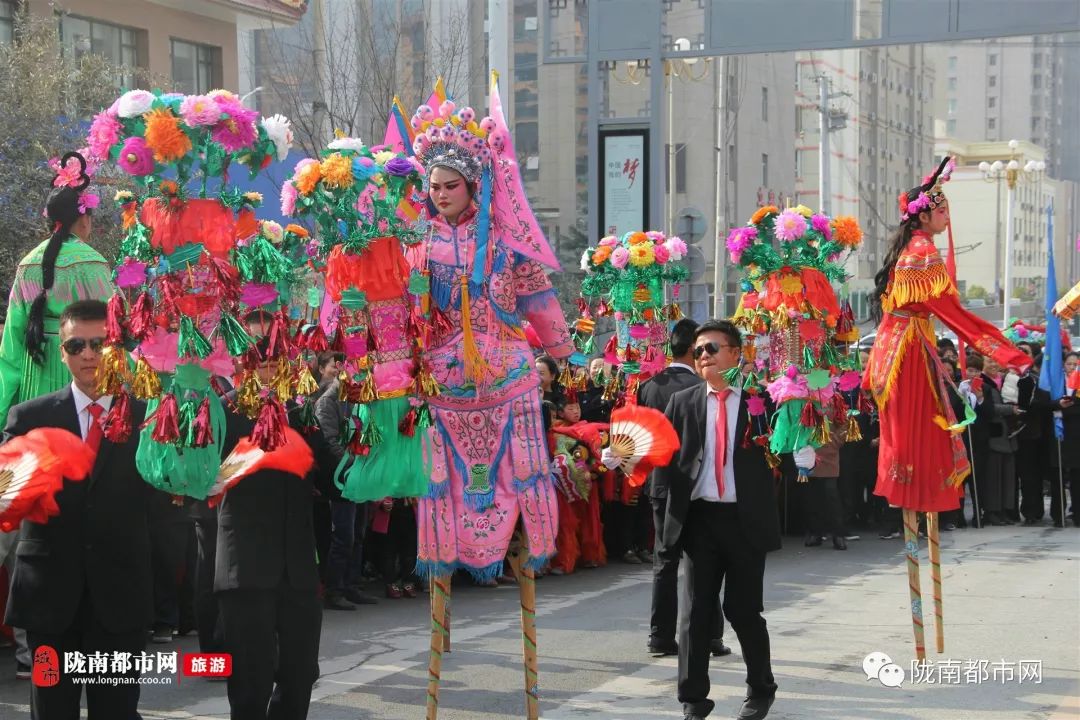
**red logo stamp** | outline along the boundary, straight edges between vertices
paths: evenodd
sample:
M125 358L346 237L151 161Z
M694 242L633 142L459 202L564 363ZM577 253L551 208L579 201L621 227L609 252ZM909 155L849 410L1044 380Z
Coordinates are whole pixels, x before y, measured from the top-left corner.
M36 648L33 659L32 676L32 681L35 686L42 687L51 687L57 685L60 681L60 669L58 653L52 646L42 645Z
M232 673L232 659L229 653L195 653L184 655L183 672L184 676L205 677L229 677Z

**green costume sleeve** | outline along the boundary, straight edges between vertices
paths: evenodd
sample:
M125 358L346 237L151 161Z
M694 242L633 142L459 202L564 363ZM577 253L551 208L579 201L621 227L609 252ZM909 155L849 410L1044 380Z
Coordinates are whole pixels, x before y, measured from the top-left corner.
M15 283L11 292L0 346L0 424L5 424L8 411L15 401L27 358L24 339L27 321L28 306L15 298L15 288L19 283L24 269L20 266L16 272Z

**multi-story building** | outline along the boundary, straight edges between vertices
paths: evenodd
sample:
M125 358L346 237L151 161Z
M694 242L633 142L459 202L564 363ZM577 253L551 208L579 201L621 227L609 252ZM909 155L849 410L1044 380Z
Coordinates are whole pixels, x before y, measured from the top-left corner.
M1046 149L1046 163L1052 177L1080 181L1080 135L1076 131L1075 120L1080 109L1080 50L1077 35L1062 35L1011 37L928 46L938 65L943 81L936 105L936 115L945 121L945 136L955 138L994 141L1025 140Z
M872 287L874 275L880 267L890 234L898 222L896 196L915 185L933 163L934 138L932 104L937 82L935 68L922 44L799 53L797 61L797 119L795 150L798 171L796 197L800 203L816 208L821 207L819 166L821 89L823 83L827 86L826 121L830 129L828 175L830 188L829 209L834 214L848 214L857 216L865 232L864 245L849 262L850 285L856 316L866 316L865 291Z
M145 70L150 78L170 79L177 91L204 92L217 87L239 88L238 29L258 23L294 24L304 12L304 0L222 0L211 3L185 3L180 7L143 0L66 0L62 9L47 0L29 0L24 5L33 14L56 17L63 46L75 55L92 53L104 56L114 64L129 69L116 77L118 89L134 86L136 77L135 70ZM19 3L7 0L0 2L0 41L11 37Z

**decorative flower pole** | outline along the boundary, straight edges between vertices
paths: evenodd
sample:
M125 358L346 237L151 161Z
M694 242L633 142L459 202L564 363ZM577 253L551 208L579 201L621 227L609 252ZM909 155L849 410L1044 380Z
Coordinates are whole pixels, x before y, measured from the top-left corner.
M240 387L240 407L259 418L253 437L266 450L283 443L286 422L283 403L310 385L303 363L295 361L287 313L277 293L252 294L251 284L283 283L291 270L273 241L281 228L260 228L254 213L263 199L257 194L227 188L229 169L242 164L254 176L274 158L287 155L292 137L288 121L281 116L262 119L230 91L216 90L201 96L133 90L123 94L111 107L95 116L89 131L88 150L96 163L113 162L134 179L139 191L117 193L125 230L116 270L118 293L109 301L107 346L100 381L102 389L117 396L105 426L111 440L120 442L132 432L127 393L149 402L137 457L138 469L149 484L173 494L204 498L217 473L225 430L224 408L212 387L215 377L233 375L235 357L249 366L258 361L250 337L238 318L252 308L270 303L276 308L265 356L278 362L279 372L271 389ZM222 178L222 191L207 194L207 179ZM136 359L131 373L125 350L132 350Z

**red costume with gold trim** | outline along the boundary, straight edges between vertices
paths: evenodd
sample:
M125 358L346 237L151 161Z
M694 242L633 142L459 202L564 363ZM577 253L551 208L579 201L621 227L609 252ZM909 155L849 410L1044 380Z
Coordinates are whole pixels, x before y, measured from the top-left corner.
M946 392L949 381L939 360L931 315L937 318L980 354L992 357L1003 366L1021 369L1031 364L1031 359L1011 345L994 326L962 308L955 286L930 235L916 230L897 262L882 300L883 315L864 375L863 386L871 390L878 405L881 431L878 476L875 494L885 497L891 505L923 512L936 512L958 509L963 479L971 472L961 437L945 428L957 424Z

